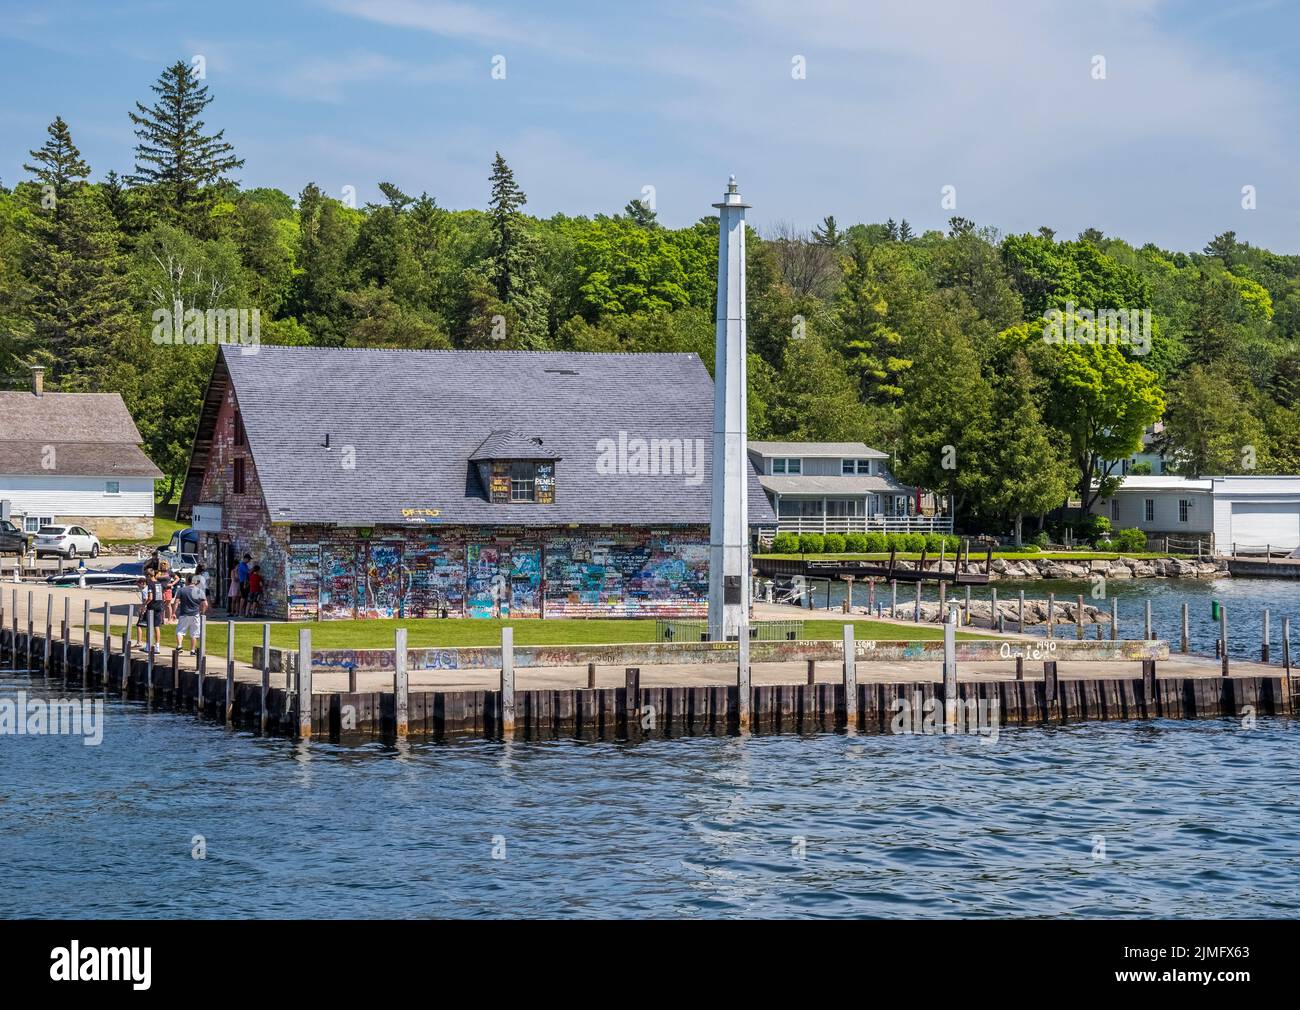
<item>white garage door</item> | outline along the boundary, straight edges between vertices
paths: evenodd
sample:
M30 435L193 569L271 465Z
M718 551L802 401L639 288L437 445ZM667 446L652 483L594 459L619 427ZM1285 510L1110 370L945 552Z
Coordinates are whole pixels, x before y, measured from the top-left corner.
M1232 541L1240 546L1263 547L1270 545L1274 548L1293 549L1300 545L1300 503L1246 503L1234 502L1232 506Z

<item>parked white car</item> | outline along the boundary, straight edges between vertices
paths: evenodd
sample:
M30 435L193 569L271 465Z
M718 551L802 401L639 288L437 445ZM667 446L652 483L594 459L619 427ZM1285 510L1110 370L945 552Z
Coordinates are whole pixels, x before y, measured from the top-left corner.
M94 534L79 526L65 525L51 525L39 527L32 546L37 557L54 554L69 559L84 555L93 558L99 555L101 547L99 539Z

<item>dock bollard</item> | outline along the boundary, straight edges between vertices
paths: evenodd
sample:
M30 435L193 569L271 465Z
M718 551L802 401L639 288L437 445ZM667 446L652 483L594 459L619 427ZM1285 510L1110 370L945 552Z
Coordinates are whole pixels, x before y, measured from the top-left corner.
M806 661L806 683L810 685L815 684L816 680L816 660L810 659Z
M1230 673L1229 664L1228 631L1228 618L1226 606L1219 604L1221 651L1221 668L1223 677L1228 677Z
M503 739L510 739L514 737L516 716L515 705L515 687L513 663L513 628L505 626L502 630L501 653L500 701L501 705L501 733Z
M955 646L956 614L948 615L943 624L943 641L944 657L943 661L944 727L945 734L952 734L957 732L957 672Z
M302 628L299 632L298 683L298 734L300 739L306 741L312 737L312 681L313 677L310 629Z
M856 734L858 719L858 698L856 668L856 648L854 626L846 623L843 627L843 683L846 719L846 729L849 734Z
M233 708L235 688L235 671L234 648L235 626L233 620L227 620L226 662L224 706L224 723L229 727L233 727Z
M259 712L259 731L262 736L266 736L268 721L268 702L270 687L270 663L269 659L270 637L270 628L269 623L264 623L262 639L260 699Z
M398 739L405 739L409 733L409 679L407 667L407 628L397 628L395 633L394 693L395 697L395 734Z
M597 670L595 662L588 662L587 667L587 685L588 689L595 689L596 685Z
M737 677L738 699L738 722L741 733L748 733L751 723L751 703L752 699L750 657L750 641L748 631L748 624L744 624L738 637L738 656Z

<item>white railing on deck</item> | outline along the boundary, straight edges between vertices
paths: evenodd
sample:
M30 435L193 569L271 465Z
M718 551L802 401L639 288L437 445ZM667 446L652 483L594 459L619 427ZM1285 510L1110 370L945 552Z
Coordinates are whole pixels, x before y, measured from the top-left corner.
M895 533L953 533L953 522L950 516L898 516L877 515L873 516L860 516L780 517L777 531L795 533L859 533L872 532Z

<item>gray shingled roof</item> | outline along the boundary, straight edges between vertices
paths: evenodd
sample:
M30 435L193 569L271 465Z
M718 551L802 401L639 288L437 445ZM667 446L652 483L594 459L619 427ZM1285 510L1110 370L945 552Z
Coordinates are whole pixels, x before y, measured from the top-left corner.
M552 460L558 458L554 447L546 445L544 439L538 436L531 436L509 430L493 431L469 458L471 462L512 459L517 460Z
M696 354L616 354L565 352L425 351L263 346L252 354L222 347L272 521L363 525L404 522L403 509L440 510L434 523L547 525L573 523L678 524L710 521L713 382ZM557 456L555 504L492 504L484 499L469 459L489 436L505 429L540 437ZM622 432L628 438L701 440L703 459L697 484L682 475L598 474L603 439L616 446ZM776 519L751 467L749 493L750 523L772 523ZM349 446L355 467L345 466Z
M163 475L138 446L128 443L43 442L0 440L0 475L67 475L105 477L141 477L161 479ZM43 462L48 459L53 459L53 469L47 469Z
M766 457L777 456L822 457L843 457L888 459L888 454L867 446L861 442L794 442L772 441L749 441L748 448Z
M39 397L28 391L0 391L0 439L18 441L97 443L120 442L140 445L142 439L120 395L116 393L45 393Z
M883 494L912 495L915 489L901 485L886 475L836 476L777 476L761 475L758 480L765 489L783 495L808 494L836 494L847 495Z

